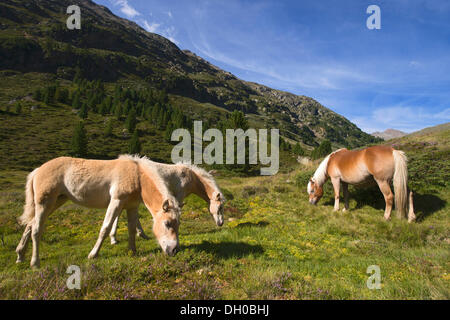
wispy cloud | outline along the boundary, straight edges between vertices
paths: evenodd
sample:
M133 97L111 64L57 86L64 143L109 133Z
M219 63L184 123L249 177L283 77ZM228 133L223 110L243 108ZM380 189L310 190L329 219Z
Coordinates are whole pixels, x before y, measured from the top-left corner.
M145 29L150 32L154 33L158 31L158 29L160 26L160 24L156 23L150 23L146 20L143 20L143 24Z
M142 19L140 22L146 30L150 32L159 34L170 40L172 42L178 45L179 45L179 43L175 38L177 32L174 26L164 26L163 23L152 22L150 23L146 20Z
M390 127L411 131L447 121L450 105L450 95L448 89L450 84L449 27L448 15L450 4L449 0L385 1L380 4L382 11L382 29L374 31L366 29L365 18L367 5L358 0L340 1L329 0L317 1L287 1L265 0L256 2L243 0L216 1L198 0L195 6L183 0L162 1L154 0L93 0L103 3L112 3L119 14L130 17L148 31L162 35L178 45L197 53L211 62L245 80L261 83L274 88L312 97L327 107L355 122L366 131L384 130Z
M129 4L127 0L110 0L113 4L115 6L120 6L120 11L128 17L131 18L141 15L137 10L130 5Z

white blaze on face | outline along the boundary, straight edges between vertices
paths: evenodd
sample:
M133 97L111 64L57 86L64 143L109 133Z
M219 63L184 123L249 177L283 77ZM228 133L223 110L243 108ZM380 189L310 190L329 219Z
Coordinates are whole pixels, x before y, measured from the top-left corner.
M160 237L159 242L159 243L161 247L165 253L170 254L173 250L175 248L178 246L178 241L173 239L170 239L166 236L164 235Z
M307 187L307 191L309 195L312 191L312 186L311 181L309 181Z

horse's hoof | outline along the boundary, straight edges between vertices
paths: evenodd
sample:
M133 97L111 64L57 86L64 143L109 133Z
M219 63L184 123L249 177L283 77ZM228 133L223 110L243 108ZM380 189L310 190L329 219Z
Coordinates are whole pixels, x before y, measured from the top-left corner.
M23 259L19 259L19 257L16 261L17 265L18 264L23 262Z
M40 262L36 261L37 262L32 261L30 264L30 267L33 269L39 269L40 267Z
M147 240L151 239L145 234L141 233L139 234L137 234L137 236L143 239Z
M91 253L88 255L88 259L95 259L97 256L97 254Z
M115 239L111 239L111 245L116 245L118 242L119 241Z

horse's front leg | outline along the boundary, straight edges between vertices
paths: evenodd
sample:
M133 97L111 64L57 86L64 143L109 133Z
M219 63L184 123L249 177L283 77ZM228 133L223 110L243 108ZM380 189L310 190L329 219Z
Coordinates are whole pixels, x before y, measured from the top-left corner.
M338 178L331 178L331 180L333 187L335 196L334 211L338 211L339 209L339 205L340 187L340 179Z
M342 182L343 193L344 199L344 207L343 211L347 211L349 208L349 196L348 187L348 183Z
M89 259L96 258L103 242L110 232L114 221L119 215L122 210L122 205L123 205L119 199L111 199L106 213L105 218L100 231L99 236L95 245L88 256Z

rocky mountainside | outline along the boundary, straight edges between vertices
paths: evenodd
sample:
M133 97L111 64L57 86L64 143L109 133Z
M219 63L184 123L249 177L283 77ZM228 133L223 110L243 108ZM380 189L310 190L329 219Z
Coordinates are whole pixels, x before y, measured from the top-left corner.
M229 111L242 110L255 126L276 128L280 128L282 136L291 142L298 141L307 146L315 146L323 140L328 139L336 146L355 147L378 141L378 139L361 131L356 125L309 97L296 95L272 89L265 86L240 80L230 73L220 69L189 51L182 51L174 44L163 37L146 31L133 22L117 17L107 8L88 0L3 0L0 4L0 69L4 72L15 71L23 74L32 72L50 74L54 75L56 79L73 79L76 69L80 68L84 77L91 80L100 79L109 83L126 80L160 90L164 90L172 96L186 98L206 108L217 107L225 114ZM66 25L66 7L74 4L80 5L82 17L82 30L67 30Z
M373 132L372 135L376 137L380 138L384 140L389 140L395 138L399 138L404 136L408 134L399 130L393 129L386 129L385 131L381 132Z

